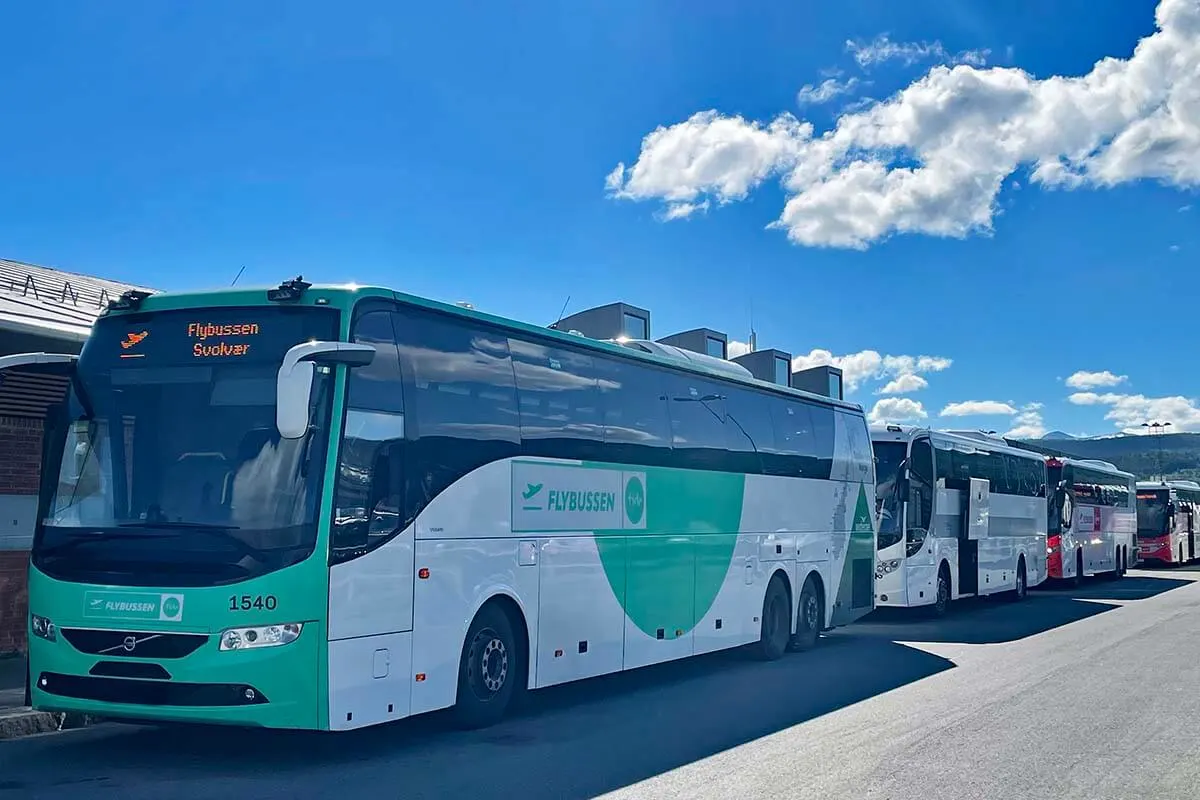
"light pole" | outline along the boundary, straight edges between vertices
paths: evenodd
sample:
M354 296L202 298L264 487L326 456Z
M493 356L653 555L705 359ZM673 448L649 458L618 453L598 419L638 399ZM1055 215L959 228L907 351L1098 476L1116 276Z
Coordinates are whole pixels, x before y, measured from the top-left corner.
M1172 422L1143 422L1140 427L1147 428L1151 436L1156 435L1160 437L1158 445L1157 458L1158 475L1159 479L1165 481L1163 469L1163 449L1161 436L1165 432L1165 428L1171 426Z

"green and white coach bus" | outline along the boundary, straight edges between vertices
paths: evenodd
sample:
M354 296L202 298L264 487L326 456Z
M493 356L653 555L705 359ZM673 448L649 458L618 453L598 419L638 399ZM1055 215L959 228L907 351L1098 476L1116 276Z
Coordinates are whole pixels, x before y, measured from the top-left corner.
M105 310L79 356L32 354L0 358L0 368L58 373L69 390L47 415L43 486L29 576L31 696L35 708L119 718L344 731L451 706L467 726L496 722L522 691L748 644L769 659L813 645L820 631L853 621L874 608L874 470L870 438L861 407L756 380L735 363L676 355L651 343L597 341L380 289L312 286L297 278L272 289L170 295L126 294Z

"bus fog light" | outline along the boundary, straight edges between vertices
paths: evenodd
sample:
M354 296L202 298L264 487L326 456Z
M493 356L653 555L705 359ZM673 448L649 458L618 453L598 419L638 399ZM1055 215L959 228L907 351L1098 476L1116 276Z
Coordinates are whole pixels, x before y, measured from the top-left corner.
M303 623L287 623L275 625L244 627L227 629L221 633L219 649L223 651L255 649L289 644L298 638L303 628Z
M57 630L55 624L49 619L36 614L31 614L31 629L34 635L40 638L50 641L56 641L57 637Z

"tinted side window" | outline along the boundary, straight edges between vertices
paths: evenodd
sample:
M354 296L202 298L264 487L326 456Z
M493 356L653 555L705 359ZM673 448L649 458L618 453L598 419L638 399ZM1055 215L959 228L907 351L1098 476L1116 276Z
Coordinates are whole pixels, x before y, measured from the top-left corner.
M381 309L364 314L355 321L351 335L352 341L373 344L377 353L370 365L349 371L348 399L338 466L335 508L331 540L331 560L335 563L362 555L390 539L407 525L402 510L404 485L405 431L403 388L391 312Z
M719 470L726 469L728 464L725 454L728 441L725 421L727 412L724 387L700 378L686 375L670 375L666 382L672 433L672 445L675 455L675 465L682 468Z
M402 370L405 374L410 447L407 502L408 513L413 516L441 492L468 472L495 461L520 454L520 433L513 368L505 336L469 322L408 309L399 316L396 323Z
M934 451L935 473L936 479L943 482L948 481L953 477L952 464L952 451L944 449L945 445L934 445Z
M910 487L908 527L924 530L928 530L932 523L932 507L934 487L934 470L932 446L927 438L921 438L912 442L909 471L910 476L909 487Z
M596 370L591 355L510 337L509 345L516 377L523 451L526 455L572 459L593 459L601 456L604 432Z
M834 440L834 412L832 408L781 398L772 402L772 412L777 452L786 460L785 474L797 477L828 479L831 472Z
M729 469L748 473L783 474L776 450L774 426L771 413L771 399L766 395L736 387L728 387L727 391L726 410L728 415L726 425L728 447L731 452Z
M595 356L594 361L599 385L604 428L606 460L621 463L664 466L671 462L671 430L665 399L665 373L658 370L603 357Z
M377 410L400 413L404 410L399 356L392 319L392 312L382 309L363 314L354 323L351 335L352 341L374 345L377 354L369 365L350 370L348 403L352 408Z

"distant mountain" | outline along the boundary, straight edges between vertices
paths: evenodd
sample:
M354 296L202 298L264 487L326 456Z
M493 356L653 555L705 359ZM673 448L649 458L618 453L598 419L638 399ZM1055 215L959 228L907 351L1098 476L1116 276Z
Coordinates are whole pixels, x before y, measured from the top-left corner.
M1020 443L1031 449L1051 455L1102 460L1113 464L1144 479L1164 474L1169 479L1200 479L1200 433L1167 434L1155 436L1137 435L1114 436L1098 438L1075 438L1057 431L1037 440L1025 440Z

